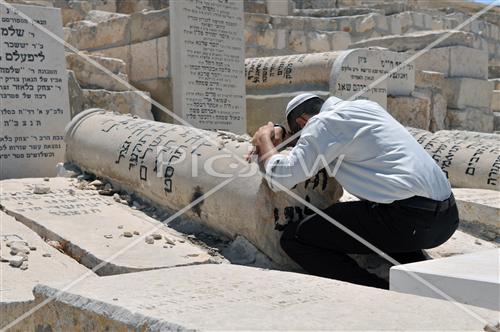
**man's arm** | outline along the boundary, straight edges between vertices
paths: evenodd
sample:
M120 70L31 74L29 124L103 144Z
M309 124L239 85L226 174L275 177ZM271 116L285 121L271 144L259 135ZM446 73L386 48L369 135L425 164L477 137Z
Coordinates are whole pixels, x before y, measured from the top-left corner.
M278 183L289 189L298 183L302 182L315 175L321 168L326 167L342 152L344 145L342 141L343 135L339 132L333 133L332 128L328 128L323 120L313 118L303 130L297 144L288 155L279 154L273 146L270 131L272 128L271 123L265 126L261 127L254 137L253 143L256 145L259 155L259 159L264 165L268 179L269 186L275 191L280 190L272 183Z

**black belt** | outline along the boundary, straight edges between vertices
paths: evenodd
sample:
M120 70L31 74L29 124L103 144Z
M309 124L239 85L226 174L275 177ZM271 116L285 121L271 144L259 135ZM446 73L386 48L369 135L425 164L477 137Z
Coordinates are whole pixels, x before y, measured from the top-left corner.
M437 201L432 199L427 198L418 196L414 196L406 199L393 202L393 204L400 205L400 206L413 208L436 212L440 212L445 211L455 205L455 199L452 193L449 198L445 200L441 201Z

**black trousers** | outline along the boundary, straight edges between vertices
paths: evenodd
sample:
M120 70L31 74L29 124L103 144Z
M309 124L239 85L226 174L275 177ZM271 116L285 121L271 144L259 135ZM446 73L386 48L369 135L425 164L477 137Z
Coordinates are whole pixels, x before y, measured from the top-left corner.
M402 264L426 260L421 250L435 247L447 241L457 228L459 219L456 204L440 212L400 206L396 203L388 204L380 204L367 201L337 203L322 211L389 255L397 261ZM289 224L284 231L281 238L281 245L285 252L306 271L311 274L368 286L383 288L388 288L388 283L361 268L346 254L367 254L374 253L370 249L319 215L315 215L306 221Z

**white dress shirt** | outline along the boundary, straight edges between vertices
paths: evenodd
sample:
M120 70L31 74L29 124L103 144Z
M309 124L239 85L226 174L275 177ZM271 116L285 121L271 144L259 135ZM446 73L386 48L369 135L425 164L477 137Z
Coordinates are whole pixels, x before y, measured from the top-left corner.
M319 114L309 119L296 145L288 155L276 154L269 159L266 165L266 172L269 177L268 183L273 191L280 189L272 183L276 182L289 189L313 176L324 166L331 175L338 168L334 175L336 180L350 193L362 199L380 203L389 203L414 196L421 196L440 201L448 198L451 193L451 187L444 173L430 156L401 124L394 119L386 110L376 103L367 100L343 101L335 97L330 97L324 103Z

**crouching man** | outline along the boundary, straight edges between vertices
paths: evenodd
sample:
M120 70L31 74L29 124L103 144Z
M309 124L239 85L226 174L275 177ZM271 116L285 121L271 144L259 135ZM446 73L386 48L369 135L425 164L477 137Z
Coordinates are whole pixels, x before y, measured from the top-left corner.
M360 201L337 203L322 211L402 264L426 259L421 250L436 247L448 240L457 228L459 220L458 212L449 183L441 169L405 128L376 103L364 100L344 101L332 96L325 101L313 94L301 94L290 101L286 110L286 117L291 134L301 131L297 142L288 155L278 153L275 147L277 136L281 136L281 129L270 123L258 129L252 140L266 173L269 185L273 191L291 188L327 166L331 171L337 167L335 178L348 192L358 197ZM369 286L387 288L387 282L363 270L346 254L370 254L372 250L320 216L315 215L309 218L287 226L281 238L281 245L285 252L304 269L311 274Z

